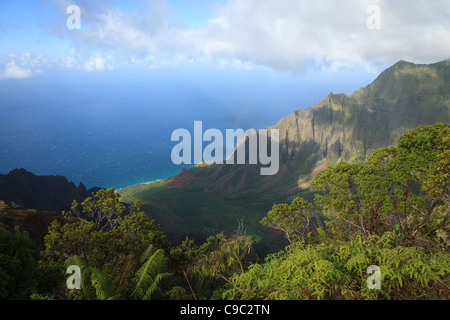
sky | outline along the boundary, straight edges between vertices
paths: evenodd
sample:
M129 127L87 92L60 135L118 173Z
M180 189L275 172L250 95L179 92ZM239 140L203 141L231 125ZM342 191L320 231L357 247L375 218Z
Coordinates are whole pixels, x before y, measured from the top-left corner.
M320 0L316 1L294 0L140 0L133 1L114 0L21 0L0 2L0 79L24 79L54 70L83 70L89 72L102 72L124 67L138 66L149 70L186 64L208 63L216 67L249 69L260 66L279 71L303 75L309 69L333 71L351 67L375 73L380 71L401 59L418 63L430 63L450 58L450 4L448 0ZM80 7L80 29L69 29L66 22L72 16L66 10L71 4Z
M207 128L234 129L262 128L274 125L283 117L297 110L313 106L331 92L351 94L360 88L369 85L385 69L401 60L417 63L433 63L450 58L450 2L445 0L98 0L19 0L0 2L0 173L6 173L17 167L23 167L37 174L60 174L87 185L125 185L145 179L159 179L161 172L175 174L180 168L167 167L170 157L170 133L177 128L191 128L194 121L203 120ZM113 177L121 168L126 168L121 177Z

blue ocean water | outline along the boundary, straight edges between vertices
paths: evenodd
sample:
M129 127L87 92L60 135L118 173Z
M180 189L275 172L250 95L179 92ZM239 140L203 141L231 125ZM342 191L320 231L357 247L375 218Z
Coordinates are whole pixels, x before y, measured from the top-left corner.
M330 92L331 78L327 86L317 76L314 81L266 70L247 72L243 70L194 70L188 68L145 71L136 70L132 72L117 70L109 72L91 73L75 72L69 73L55 72L28 79L14 80L0 80L0 173L4 174L15 168L24 168L38 175L63 175L76 184L82 182L88 188L95 186L121 188L127 186L168 177L179 172L184 167L175 165L171 161L171 151L176 143L171 141L171 133L179 127L193 131L194 120L203 121L203 128L236 129L263 128L277 123L281 118L298 109L311 106ZM354 80L336 90L351 92L361 86L361 80Z

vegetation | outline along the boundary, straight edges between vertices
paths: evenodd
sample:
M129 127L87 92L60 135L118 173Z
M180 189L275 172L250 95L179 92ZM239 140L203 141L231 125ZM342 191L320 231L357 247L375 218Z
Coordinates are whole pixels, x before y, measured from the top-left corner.
M27 234L16 230L11 231L7 230L2 226L0 226L0 284L0 299L23 299L29 297L34 284L34 280L37 275L38 255L35 244L30 240Z
M368 237L398 228L406 239L405 243L412 244L429 243L440 232L446 231L449 215L449 171L450 125L439 123L432 126L421 126L406 133L399 138L398 147L380 149L371 154L366 163L359 165L342 163L330 168L315 179L313 187L322 192L316 196L316 203L322 209L322 213L333 220L330 224L331 230L339 237L350 237L356 233Z
M120 202L120 195L113 189L99 190L81 202L74 201L70 212L63 212L64 217L51 222L41 250L20 227L0 226L0 247L1 299L218 299L450 299L450 244L448 236L450 173L450 125L438 123L430 126L420 126L403 134L398 141L397 146L375 150L362 164L340 162L317 175L312 185L317 193L314 199L308 200L298 197L287 203L275 204L260 223L266 227L281 230L290 243L283 250L270 254L261 262L255 254L251 237L247 235L243 221L239 219L236 229L227 235L222 233L210 237L200 245L188 237L177 246L170 245L159 226L143 212L139 200L128 206ZM66 285L68 267L75 265L81 269L81 289L68 289ZM369 266L376 266L380 269L379 290L368 286L371 275Z
M287 247L284 251L274 255L270 255L263 264L252 264L244 274L237 274L232 279L232 285L223 291L222 298L227 299L281 299L285 300L332 299L449 299L450 295L448 275L450 271L450 260L447 252L441 251L428 251L421 247L405 247L397 244L402 241L399 233L385 232L382 237L376 236L365 238L359 235L346 242L327 239L320 239L320 243L307 245L303 242L297 242ZM381 271L381 290L369 290L367 284L369 276L366 271L370 265L377 265Z
M154 246L150 245L142 254L137 261L132 261L133 257L127 257L127 265L117 274L116 281L110 278L100 269L95 267L91 267L82 259L77 256L72 256L67 259L65 265L68 266L75 265L81 268L81 288L78 290L71 290L69 293L69 298L74 299L97 300L127 299L140 300L147 300L153 298L159 289L160 282L170 274L166 272L166 258L162 249L155 250ZM138 266L136 271L131 270L137 262Z
M20 230L18 226L12 228L0 222L0 300L24 300L32 298L43 299L54 297L53 290L59 286L64 280L59 268L46 262L40 252L38 244L30 238L28 232Z

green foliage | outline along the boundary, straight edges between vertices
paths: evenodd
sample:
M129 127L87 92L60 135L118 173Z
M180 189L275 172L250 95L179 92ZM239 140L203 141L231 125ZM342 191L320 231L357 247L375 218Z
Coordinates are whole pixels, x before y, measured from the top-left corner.
M75 199L72 204L71 211L61 213L65 216L75 216L79 218L86 219L93 222L96 229L105 228L113 228L126 209L125 205L120 202L120 195L116 194L115 188L110 188L108 189L101 189L80 203L78 203ZM136 208L137 204L136 202L132 208Z
M27 233L16 230L9 231L0 224L0 300L11 299L28 299L31 294L35 292L35 280L38 275L38 261L39 253L36 245L30 239Z
M166 258L162 249L155 250L154 246L150 245L143 253L139 260L141 266L133 275L130 281L130 285L125 285L122 283L123 275L119 276L120 282L116 283L113 279L107 276L103 271L98 268L88 266L84 260L77 256L72 256L67 259L65 263L66 267L71 265L75 265L79 267L81 271L81 290L69 290L69 298L73 299L94 300L131 299L137 299L146 300L151 299L160 287L161 281L170 274L166 272ZM127 273L127 270L122 271Z
M273 255L263 264L252 264L245 273L235 275L222 296L229 299L448 299L450 292L449 282L450 258L448 253L449 175L450 125L438 123L431 126L421 126L402 135L397 146L377 150L370 155L365 163L359 164L342 162L330 167L314 179L313 187L321 193L316 195L314 205L298 197L290 204L276 204L262 221L264 225L283 230L292 244L278 255ZM317 224L318 219L313 221L317 230L315 242L304 236L304 229L311 226L308 214L314 208L328 218L326 230ZM368 277L366 270L371 264L381 268L382 289L373 291L367 288L366 281Z
M313 224L318 222L318 218L315 210L312 204L302 198L298 197L293 200L291 204L278 204L273 206L272 210L267 213L267 216L262 219L261 224L270 227L280 230L284 232L289 242L305 239L309 233L313 230Z
M199 248L199 253L198 262L194 269L212 276L219 276L224 277L224 276L244 271L245 259L246 255L251 251L251 242L247 242L245 238L234 237L228 238L222 234L220 234L215 237L210 237L205 244Z
M132 295L133 299L149 300L155 293L159 286L161 281L166 277L170 275L169 273L165 272L166 268L166 258L162 249L155 250L153 246L150 246L143 254L139 260L144 263L137 271L132 281L134 288Z
M237 273L243 273L248 265L247 258L252 251L252 243L241 234L235 234L229 238L223 234L219 234L214 237L209 237L206 242L199 246L195 245L194 241L188 238L179 245L171 250L169 257L169 264L174 274L179 276L179 281L175 283L176 290L170 293L170 297L174 297L178 292L180 295L175 298L203 299L211 297L214 291L219 289L223 284L229 282L229 278Z
M105 300L114 297L115 291L111 289L112 286L108 278L97 268L88 266L84 259L77 256L71 256L66 260L65 265L67 267L71 265L79 266L81 272L80 279L81 289L73 290L69 291L69 298L73 299L94 300L94 299Z
M430 253L419 247L404 247L396 245L398 235L388 232L383 237L373 236L366 240L358 236L346 243L342 241L309 245L304 245L300 242L290 246L284 251L268 258L264 264L252 264L245 273L236 275L231 279L232 283L223 293L223 299L302 299L410 299L414 298L435 299L450 299L450 281L448 276L450 272L450 258L447 252L438 252ZM369 276L366 272L369 265L378 265L381 270L381 290L370 290L366 287Z
M449 192L450 188L449 171L450 125L440 123L430 126L421 126L402 135L398 142L398 147L379 149L370 155L366 163L360 165L341 163L329 168L314 179L313 187L322 193L316 196L315 203L334 221L330 224L334 232L342 237L352 237L354 233L369 236L391 230L397 225L401 228L402 234L411 242L432 240L438 230L445 230L449 216Z
M348 163L341 161L315 177L313 187L318 191L312 203L298 196L289 203L275 204L261 221L262 225L283 231L290 243L284 250L268 256L263 263L249 260L253 253L252 241L247 237L241 219L234 235L216 234L199 245L187 237L179 246L170 247L160 228L141 211L139 200L128 206L119 202L120 197L114 189L102 190L80 203L74 202L70 213L65 213L66 218L53 220L48 230L41 262L36 248L24 233L0 228L0 298L19 298L48 299L56 283L60 283L62 266L76 265L81 268L81 290L64 291L70 299L256 299L450 299L450 262L448 234L450 125L439 123L432 126L417 127L401 136L396 147L375 150L364 163ZM372 265L380 267L380 289L368 289L368 267Z
M169 244L164 234L154 220L150 220L144 212L138 211L138 212L129 214L118 220L117 227L112 231L116 232L116 236L120 237L123 250L123 252L132 252L136 254L145 250L150 243L155 245L157 248L168 249Z
M71 256L77 256L84 260L92 267L100 268L110 276L117 274L130 263L130 255L138 257L151 244L163 249L169 247L164 235L154 221L149 219L144 212L140 211L139 203L136 202L127 214L108 224L108 228L99 228L97 222L77 219L64 224L56 220L51 223L48 233L45 238L45 246L44 255L51 262L55 264L61 264ZM102 189L92 198L101 199L102 203L111 203L117 205L117 195L112 192L105 193ZM111 207L96 204L96 215L101 217L103 208L108 213ZM93 205L91 197L82 203ZM89 213L92 207L90 207L81 213Z

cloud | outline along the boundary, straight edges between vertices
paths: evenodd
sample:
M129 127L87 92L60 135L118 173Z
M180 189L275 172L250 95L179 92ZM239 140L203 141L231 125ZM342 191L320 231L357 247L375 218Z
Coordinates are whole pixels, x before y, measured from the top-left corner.
M6 64L6 65L5 69L0 74L0 79L23 79L31 77L34 74L32 70L22 68L16 65L15 61L11 61Z
M96 54L96 55L90 58L83 66L84 69L88 71L97 71L112 70L114 66L107 61L110 60L110 57L104 57L100 54Z
M70 30L66 27L65 20L62 20L52 26L55 33L63 37L72 39L75 47L85 47L82 49L105 50L111 50L117 52L135 52L147 55L148 54L157 53L160 47L164 45L162 37L167 36L166 23L166 19L170 15L167 10L167 4L165 0L138 1L139 10L126 10L111 6L109 1L77 1L81 11L81 22L82 26L81 30ZM67 18L65 10L69 2L65 0L58 0L57 2L60 6L62 15Z
M59 34L72 40L73 48L78 54L65 59L68 66L76 64L88 70L106 70L112 68L114 63L143 63L152 68L182 61L211 60L217 61L219 65L224 65L224 61L229 61L229 65L247 66L257 64L280 70L300 72L307 66L313 65L336 70L346 65L360 65L370 69L378 66L382 69L402 59L418 63L428 63L450 58L450 3L446 0L398 0L394 1L380 0L230 0L222 5L216 5L216 9L205 26L193 29L177 23L173 7L165 0L138 1L133 10L113 7L109 1L80 1L82 30L67 30L64 20L56 25ZM380 28L372 29L368 27L368 21L373 18L373 7L378 8ZM63 13L69 2L65 0L58 0ZM115 57L106 60L106 56Z
M215 18L210 21L209 27L194 35L194 41L205 56L223 56L238 59L246 60L284 70L297 70L313 61L330 66L337 65L356 64L365 65L390 64L401 59L408 59L418 62L432 62L450 57L450 3L441 0L417 1L340 0L300 1L285 0L271 1L247 0L232 0L227 3ZM367 23L371 16L367 9L371 6L377 6L379 10L380 29L369 29Z
M33 56L28 52L19 56L12 54L9 55L9 61L5 63L3 70L2 71L0 67L0 79L25 79L42 73L44 67L47 63L47 60L41 55Z

